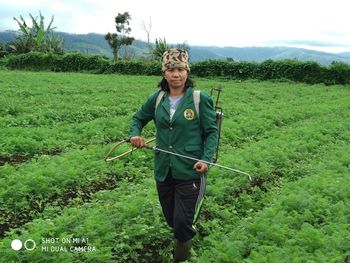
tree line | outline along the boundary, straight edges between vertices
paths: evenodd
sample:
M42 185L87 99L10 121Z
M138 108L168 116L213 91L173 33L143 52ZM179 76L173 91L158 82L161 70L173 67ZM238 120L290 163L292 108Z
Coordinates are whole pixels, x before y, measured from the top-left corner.
M136 60L128 53L126 47L133 43L134 38L129 35L131 31L130 24L131 17L128 12L119 13L115 18L116 33L106 33L105 39L113 51L113 62L100 56L86 56L80 53L65 52L63 45L63 38L56 36L53 25L54 16L45 28L44 17L40 12L38 17L34 17L30 14L32 24L31 28L22 16L13 19L19 24L19 34L14 40L8 42L4 47L0 42L0 56L7 56L0 60L0 67L12 69L46 70L59 71L90 71L98 73L115 73L128 74L159 75L160 63L163 52L171 47L164 38L155 40L155 45L150 43L151 20L148 25L144 24L144 29L147 34L148 53L142 59ZM348 85L350 81L350 65L336 61L326 68L315 62L301 62L294 60L275 61L268 60L261 63L239 62L229 60L225 61L217 61L213 60L199 63L191 63L191 74L201 77L218 77L241 80L252 79L266 80L273 79L282 79L312 84L317 83L323 83L327 85L338 84ZM184 43L176 46L184 49L189 50L188 44Z

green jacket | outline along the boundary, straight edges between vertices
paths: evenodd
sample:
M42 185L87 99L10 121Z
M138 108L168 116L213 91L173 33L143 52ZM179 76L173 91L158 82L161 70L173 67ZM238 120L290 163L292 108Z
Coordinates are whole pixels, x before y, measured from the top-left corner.
M200 98L199 111L200 121L198 118L193 99L193 88L189 87L186 91L171 121L170 120L170 106L167 92L166 91L156 110L155 109L156 102L159 92L158 91L150 95L139 111L133 115L130 131L130 136L140 136L142 129L149 121L154 120L157 132L156 140L156 144L158 148L184 155L211 162L216 149L218 133L216 123L216 115L211 97L205 92L200 92ZM173 178L182 180L199 178L200 174L193 169L195 161L158 151L155 152L154 173L156 181L164 181L168 173L169 167L172 167L172 174Z

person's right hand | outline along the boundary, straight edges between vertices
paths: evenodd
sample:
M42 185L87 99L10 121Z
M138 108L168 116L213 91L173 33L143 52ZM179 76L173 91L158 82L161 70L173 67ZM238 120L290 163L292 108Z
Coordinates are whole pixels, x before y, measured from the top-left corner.
M130 138L130 141L133 146L137 148L140 148L145 146L145 143L142 137L138 136L134 136Z

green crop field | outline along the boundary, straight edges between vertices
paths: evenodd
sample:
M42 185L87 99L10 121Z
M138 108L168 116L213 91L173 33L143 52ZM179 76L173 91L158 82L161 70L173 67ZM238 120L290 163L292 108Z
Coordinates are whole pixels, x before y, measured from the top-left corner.
M104 157L114 143L127 137L131 116L155 89L161 77L13 71L0 71L0 262L172 262L172 236L162 216L153 178L153 154L151 150L138 150L116 162L105 162ZM222 86L221 103L224 113L219 160L220 164L242 170L253 175L252 182L245 176L214 167L209 171L207 191L200 219L196 226L198 234L195 238L190 262L350 262L350 86L310 85L286 82L231 81L195 78L196 88L209 93L212 87ZM144 137L149 138L155 134L154 124L150 123L144 131ZM127 150L127 145L119 151Z

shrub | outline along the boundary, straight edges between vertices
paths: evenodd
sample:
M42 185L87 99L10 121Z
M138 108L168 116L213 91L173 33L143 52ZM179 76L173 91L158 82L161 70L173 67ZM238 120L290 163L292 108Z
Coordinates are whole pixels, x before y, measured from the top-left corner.
M327 68L315 62L302 62L295 60L281 60L277 61L271 60L267 60L261 63L247 62L237 62L217 60L208 60L204 61L191 63L191 74L200 77L222 77L230 79L244 80L248 79L269 80L278 80L285 79L298 82L304 82L310 84L323 83L328 85L333 84L340 84L344 85L350 83L350 65L343 63L335 62ZM161 75L161 64L157 61L121 61L117 63L113 63L107 59L100 56L75 53L68 53L64 55L59 55L51 53L46 53L32 52L30 53L6 57L1 63L10 69L45 70L71 72L87 71L97 73L114 73L134 75Z
M347 64L340 62L335 62L331 64L328 70L328 76L327 81L329 81L330 82L326 84L344 84L342 85L349 84L350 82L350 66Z

